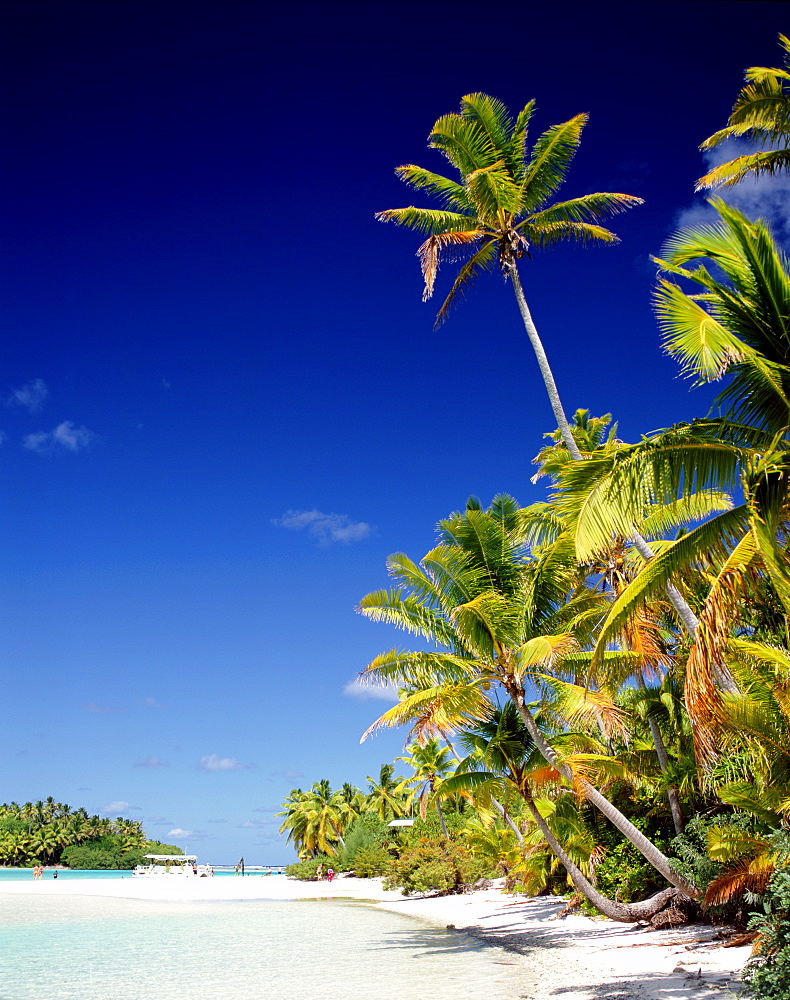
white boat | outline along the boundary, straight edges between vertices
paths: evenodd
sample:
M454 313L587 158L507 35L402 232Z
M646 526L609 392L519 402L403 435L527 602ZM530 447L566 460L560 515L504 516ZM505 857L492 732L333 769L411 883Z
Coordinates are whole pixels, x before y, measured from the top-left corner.
M180 878L211 877L215 874L211 865L197 865L197 856L191 855L161 855L149 854L144 856L152 863L145 865L137 865L132 872L132 877L176 877Z

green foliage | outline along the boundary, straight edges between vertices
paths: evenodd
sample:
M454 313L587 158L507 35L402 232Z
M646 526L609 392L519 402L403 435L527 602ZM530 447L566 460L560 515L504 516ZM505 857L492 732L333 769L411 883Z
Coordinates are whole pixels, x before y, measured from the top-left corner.
M620 902L627 903L645 898L650 892L665 887L660 878L656 879L656 871L628 841L622 841L615 846L607 850L596 870L596 886L603 894Z
M380 820L375 814L364 814L355 819L351 824L345 834L345 845L341 853L338 863L343 870L359 869L358 856L360 851L378 850L393 840L393 832L384 821Z
M84 870L110 869L115 870L124 869L128 867L126 860L121 858L120 851L97 844L71 845L62 852L61 863L71 869Z
M288 876L307 881L316 879L318 866L322 866L324 877L329 868L334 868L337 863L337 859L324 855L300 861L286 867L285 872Z
M404 849L398 859L394 860L383 886L388 889L400 888L404 895L432 891L446 893L461 891L462 887L490 874L490 865L479 859L475 859L462 844L443 838L432 839L423 838Z
M354 876L361 878L368 878L386 875L391 871L396 856L383 844L372 844L360 848L356 853L353 868Z
M758 1000L785 1000L790 994L790 872L786 866L790 860L790 841L786 834L778 834L773 838L783 853L785 867L779 868L770 879L767 892L762 901L763 913L754 916L749 923L750 929L756 929L760 932L759 953L748 962L743 974L747 995Z

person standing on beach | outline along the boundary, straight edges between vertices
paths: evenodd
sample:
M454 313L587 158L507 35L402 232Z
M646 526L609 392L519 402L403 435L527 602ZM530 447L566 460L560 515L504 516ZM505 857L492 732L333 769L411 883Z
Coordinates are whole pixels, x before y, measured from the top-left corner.
M327 871L327 880L330 884L331 883L333 879L335 874L333 869L329 868Z
M316 869L317 881L321 881L323 877L323 866L320 862Z

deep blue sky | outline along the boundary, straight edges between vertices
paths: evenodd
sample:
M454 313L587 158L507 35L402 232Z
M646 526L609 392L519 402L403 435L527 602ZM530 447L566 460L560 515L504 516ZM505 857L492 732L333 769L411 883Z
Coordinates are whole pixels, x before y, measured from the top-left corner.
M509 289L494 275L481 281L444 328L432 331L434 306L422 304L415 235L374 221L374 212L416 200L392 173L401 162L446 169L424 141L433 122L472 90L491 92L515 109L537 98L536 132L584 110L592 117L562 196L606 189L640 195L647 203L612 223L623 240L615 249L556 249L523 264L522 277L567 409L614 413L624 439L705 412L708 393L690 390L661 352L650 304L651 254L698 203L692 183L705 169L697 144L724 123L748 64L777 65L785 3L717 2L647 3L625 7L569 3L300 4L278 9L259 3L18 3L3 7L3 201L2 540L3 694L0 800L56 799L142 820L149 835L180 844L214 863L289 861L272 816L290 789L323 778L360 784L401 750L404 734L387 733L359 747L359 735L386 704L343 694L359 669L397 638L353 612L360 597L386 583L384 559L395 550L419 557L432 545L434 524L474 493L486 501L503 490L528 503L544 496L530 463L553 421Z

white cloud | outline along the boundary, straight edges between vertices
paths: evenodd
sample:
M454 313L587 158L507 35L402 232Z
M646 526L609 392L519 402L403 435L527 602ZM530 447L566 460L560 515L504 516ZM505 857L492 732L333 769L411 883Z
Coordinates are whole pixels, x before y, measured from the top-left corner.
M129 809L130 803L122 800L116 800L118 801L113 801L104 806L100 811L104 814L120 815L120 814Z
M734 206L751 219L763 218L769 223L776 238L785 243L790 237L790 218L787 211L787 206L790 199L790 174L785 172L774 175L767 175L746 179L731 187L714 189L700 195L697 201L680 212L676 224L681 227L710 223L718 218L717 213L704 199L715 196ZM758 151L760 147L732 140L703 153L706 173L715 167L740 155Z
M12 391L5 401L8 406L21 406L33 413L40 412L49 393L46 383L42 379L37 378Z
M116 706L100 705L94 702L92 702L83 706L84 710L89 712L101 714L107 714L122 713L127 710L122 706Z
M83 426L78 428L72 421L64 421L50 432L37 432L26 435L23 439L23 446L29 450L42 454L61 452L78 453L91 445L98 435Z
M207 771L234 771L244 769L250 766L239 762L236 758L230 757L220 757L215 753L210 755L202 756L200 760L199 769Z
M153 756L137 761L134 766L140 768L156 769L169 766L168 762L155 756Z
M322 544L329 544L333 542L349 543L359 541L369 536L374 529L369 523L352 521L346 514L324 513L318 510L290 510L286 511L281 518L271 521L276 526L296 530L306 530Z
M180 828L176 827L168 831L166 836L171 837L175 837L182 838L189 837L193 835L193 831L187 830Z
M394 704L399 701L398 688L394 685L388 685L371 684L363 681L358 677L343 687L343 694L361 700L382 700Z

